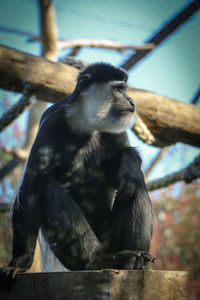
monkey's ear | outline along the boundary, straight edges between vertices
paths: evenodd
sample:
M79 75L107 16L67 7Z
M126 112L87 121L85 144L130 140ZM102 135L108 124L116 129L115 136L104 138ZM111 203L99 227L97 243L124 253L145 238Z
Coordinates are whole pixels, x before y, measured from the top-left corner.
M89 74L85 74L81 76L80 75L78 82L78 90L81 91L88 86L89 82L91 78L91 75Z

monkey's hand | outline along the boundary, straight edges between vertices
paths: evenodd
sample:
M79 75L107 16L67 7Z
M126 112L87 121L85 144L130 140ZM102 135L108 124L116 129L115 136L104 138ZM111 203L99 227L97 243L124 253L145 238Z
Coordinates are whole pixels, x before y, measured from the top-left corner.
M150 254L143 251L133 251L126 250L112 254L105 255L101 255L97 256L93 262L89 267L89 269L140 269L148 269L149 265L149 262L153 262L155 261L155 257L151 256Z
M15 267L5 266L0 268L0 288L3 290L9 290L14 282L15 282L15 278L17 273L25 272L25 270L19 267Z
M131 178L131 177L127 175L126 177L125 175L121 178L120 183L115 199L113 206L113 212L120 212L123 207L127 207L130 206L131 203L129 202L133 201L136 189L135 180Z

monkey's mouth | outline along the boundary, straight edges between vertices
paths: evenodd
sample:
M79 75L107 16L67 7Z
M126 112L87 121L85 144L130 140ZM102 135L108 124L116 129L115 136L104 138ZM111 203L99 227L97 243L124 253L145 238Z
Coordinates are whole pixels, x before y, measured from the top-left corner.
M117 118L124 117L126 118L131 116L131 118L133 114L135 110L135 109L131 107L131 108L124 109L118 110L113 111L113 116L114 114Z
M122 111L126 113L127 112L129 112L134 113L135 109L134 108L130 108Z

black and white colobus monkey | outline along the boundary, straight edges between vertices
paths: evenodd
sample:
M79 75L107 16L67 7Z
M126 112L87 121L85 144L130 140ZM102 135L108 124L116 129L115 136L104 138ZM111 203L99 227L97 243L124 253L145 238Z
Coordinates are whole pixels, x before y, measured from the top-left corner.
M151 202L147 192L141 168L141 158L135 149L130 146L125 130L134 124L134 102L126 93L127 73L123 70L104 63L98 63L91 65L80 73L74 92L68 97L56 103L46 110L42 116L37 136L31 150L25 171L22 183L15 201L12 218L13 230L13 257L9 265L0 269L0 282L2 288L7 288L17 272L23 272L30 268L32 263L38 232L40 228L54 253L63 265L71 270L97 269L101 268L136 269L147 268L148 262L154 260L149 251L153 225L153 216Z

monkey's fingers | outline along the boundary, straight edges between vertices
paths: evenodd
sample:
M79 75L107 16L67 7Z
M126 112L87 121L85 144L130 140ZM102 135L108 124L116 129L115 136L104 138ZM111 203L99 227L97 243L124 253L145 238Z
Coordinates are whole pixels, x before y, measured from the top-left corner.
M138 256L136 259L136 260L135 264L134 269L146 269L147 268L146 264L144 260L144 257L142 256Z
M152 256L148 253L144 253L146 252L141 251L139 255L137 255L137 256L135 264L134 269L148 269L149 267L149 262L153 262L155 261L155 257Z
M156 258L149 254L150 253L144 252L142 250L141 254L145 259L147 261L154 263L156 259Z
M3 290L9 290L12 284L15 280L15 278L17 271L15 268L11 267L2 267L0 270L0 288Z

